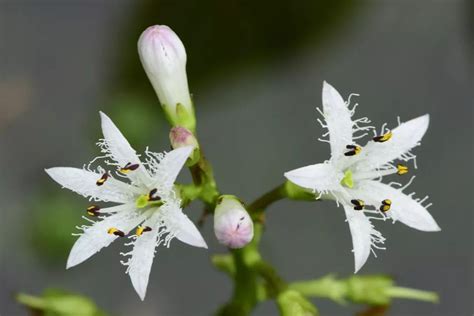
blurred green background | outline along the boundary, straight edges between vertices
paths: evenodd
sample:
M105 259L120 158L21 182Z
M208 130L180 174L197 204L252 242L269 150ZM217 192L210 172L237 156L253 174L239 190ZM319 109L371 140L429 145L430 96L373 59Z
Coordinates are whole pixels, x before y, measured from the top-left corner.
M473 171L472 120L472 82L469 77L472 16L467 1L420 0L416 1L145 1L141 0L93 1L0 1L0 161L1 169L0 196L2 200L0 226L0 315L28 315L12 298L19 291L37 294L50 287L83 293L112 315L208 315L229 297L232 289L227 277L211 268L209 254L225 251L214 239L210 220L202 230L210 246L209 253L174 241L172 249L158 248L145 303L140 301L119 261L124 247L119 241L78 267L65 271L65 262L79 224L88 201L58 187L42 170L54 166L81 166L99 153L94 143L100 136L98 110L107 112L139 152L148 146L157 151L168 149L168 127L153 91L141 67L136 50L137 37L149 24L169 24L187 46L189 83L196 103L199 135L223 192L235 194L248 201L282 181L284 171L329 158L328 145L316 141L322 131L316 120L316 106L320 106L322 80L329 81L346 97L352 92L360 93L358 115L367 116L379 127L384 121L395 126L397 114L404 120L430 112L431 126L418 153L418 177L410 188L421 196L428 193L434 205L429 209L443 229L441 233L422 233L398 224L381 223L377 226L387 238L388 251L379 251L377 259L371 257L360 273L390 273L400 285L436 291L441 295L441 304L398 301L387 311L387 315L472 315L473 283L473 204L471 200ZM350 235L342 210L331 203L310 204L281 201L270 211L262 252L288 280L315 278L331 272L349 276L353 270ZM315 302L323 315L353 315L360 307L343 307L319 299ZM255 315L275 315L276 307L270 302L257 308ZM199 218L201 205L193 205L185 211L194 219ZM182 181L190 179L183 171Z

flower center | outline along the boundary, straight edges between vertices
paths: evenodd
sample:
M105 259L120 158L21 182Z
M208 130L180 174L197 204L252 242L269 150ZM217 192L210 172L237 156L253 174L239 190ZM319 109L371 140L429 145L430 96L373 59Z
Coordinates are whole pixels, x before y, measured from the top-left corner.
M353 174L351 170L349 169L347 169L344 174L344 176L342 180L341 181L341 185L345 186L349 188L353 188L354 184L353 179Z
M153 189L147 194L140 195L136 200L135 203L137 208L143 208L149 206L153 206L158 207L162 205L163 205L163 200L162 202L161 197L156 194L157 192L157 188Z

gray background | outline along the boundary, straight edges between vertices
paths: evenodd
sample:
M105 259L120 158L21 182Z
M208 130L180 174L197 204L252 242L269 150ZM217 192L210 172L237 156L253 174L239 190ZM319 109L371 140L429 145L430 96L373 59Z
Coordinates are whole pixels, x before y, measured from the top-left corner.
M316 45L309 45L264 63L218 74L197 86L190 82L195 97L201 141L214 168L221 190L249 201L282 181L284 171L328 159L328 145L316 141L322 130L316 122L315 106L320 106L322 80L330 82L345 96L352 92L360 93L358 116L367 116L379 127L384 121L394 126L398 115L404 120L430 112L432 122L421 147L417 148L418 175L410 190L429 195L434 205L429 209L443 230L438 233L421 233L400 224L376 223L387 239L387 251L378 251L378 258L370 257L360 273L387 273L393 275L400 285L436 291L441 295L440 305L396 300L387 315L473 315L473 275L472 130L472 84L469 77L469 17L466 3L459 1L373 1L356 4L357 10L338 30ZM1 316L26 315L26 311L15 303L12 296L19 291L37 294L47 287L54 286L85 294L114 315L208 315L231 295L231 286L226 276L214 270L209 263L210 254L225 251L213 238L211 220L206 223L203 233L210 246L209 253L174 242L171 249L159 249L153 268L145 302L139 300L121 266L118 253L125 247L117 243L85 263L69 271L63 269L65 262L51 263L40 260L28 242L32 216L31 203L40 190L60 190L44 175L43 168L57 165L80 166L94 156L91 146L99 136L97 114L111 90L109 84L117 51L113 50L111 42L124 40L120 32L134 3L123 1L60 1L0 2L0 186L2 203L0 225L0 312ZM268 211L267 230L262 241L262 252L287 280L314 278L332 272L345 277L353 272L350 234L342 210L332 203L301 203L282 201ZM357 306L342 307L325 300L314 300L323 315L352 315L362 308ZM152 149L166 149L166 125L158 119ZM256 310L255 315L275 315L274 303L265 303ZM186 211L193 219L200 216L200 205L194 205ZM79 210L64 209L80 222ZM51 231L62 224L51 219ZM285 28L284 21L278 21L274 28ZM72 193L61 191L67 198L76 199ZM121 45L135 49L135 41Z

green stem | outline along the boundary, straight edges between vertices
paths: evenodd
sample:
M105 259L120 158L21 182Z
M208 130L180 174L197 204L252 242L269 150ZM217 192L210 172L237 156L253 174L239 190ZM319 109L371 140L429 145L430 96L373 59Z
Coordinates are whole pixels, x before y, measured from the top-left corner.
M253 202L247 207L247 211L253 216L264 211L269 205L273 203L286 197L286 192L284 183L282 184L264 194Z
M181 203L183 208L185 207L194 200L200 197L200 196L202 192L202 188L201 186L197 186L193 184L180 184L175 186L177 187L177 188L180 193L180 196L182 201Z
M214 176L212 168L210 164L204 156L201 148L200 153L200 158L197 163L190 167L193 182L196 186L201 188L201 191L199 197L206 205L208 208L213 210L217 200L218 196L220 195L217 186Z
M386 290L387 295L394 298L400 298L417 300L430 302L435 303L439 303L439 296L434 292L425 291L414 289L402 287L392 287Z
M342 282L335 279L333 275L328 275L324 277L319 279L308 281L294 282L289 285L289 289L295 290L304 295L308 297L315 297L328 298L339 303L343 303L347 293L346 285Z

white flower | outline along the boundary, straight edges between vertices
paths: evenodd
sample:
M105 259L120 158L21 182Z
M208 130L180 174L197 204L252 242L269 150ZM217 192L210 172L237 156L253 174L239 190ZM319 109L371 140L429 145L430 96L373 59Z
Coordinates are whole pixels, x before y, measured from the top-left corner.
M329 135L329 140L322 140L330 143L331 159L325 162L296 169L284 174L287 179L300 186L328 196L344 207L352 238L356 272L364 265L371 251L375 253L373 248L384 249L378 244L383 244L385 239L373 226L369 220L375 219L399 221L413 228L423 231L439 231L440 228L426 209L430 205L422 206L428 197L414 200L413 193L407 195L402 192L413 179L405 186L393 182L388 185L380 182L383 176L394 174L402 175L408 172L408 167L402 164L395 165L393 161L397 159L405 161L414 160L416 168L416 156L409 151L418 145L429 125L429 116L425 115L403 123L390 131L383 126L381 134L377 135L363 147L356 144L356 140L367 135L363 132L374 128L362 124L371 122L366 118L352 120L355 108L349 109L350 97L347 103L332 86L324 81L322 98L324 123L318 120L328 131L325 135Z
M253 229L253 222L248 213L240 202L235 196L228 195L224 195L219 198L214 215L214 230L216 237L221 244L231 248L241 248L248 244L252 240L254 232Z
M126 245L133 245L133 250L123 255L131 257L123 264L128 266L127 271L134 287L142 300L145 296L153 259L155 254L155 247L162 244L168 248L173 237L193 246L207 248L205 241L193 223L182 211L180 207L181 202L174 189L174 181L193 149L191 146L179 148L164 154L160 154L146 151L146 160L141 162L135 151L110 119L101 111L102 131L105 138L98 143L103 154L82 169L66 167L56 167L45 170L49 176L64 187L95 201L112 202L118 205L103 208L96 205L89 206L87 213L92 217L96 216L99 220L95 221L85 217L92 224L77 227L83 231L71 250L67 263L67 269L84 261L118 238L129 234L136 227L136 231L128 238L132 241ZM113 170L107 171L100 166L93 170L92 166L99 158L104 158L106 163ZM116 180L112 174L122 177L125 181Z
M138 52L144 69L149 79L152 84L159 99L166 111L173 121L178 121L177 105L180 104L189 114L193 114L193 108L191 98L189 91L186 70L186 52L183 43L172 29L164 25L155 25L147 28L141 35L138 42Z

